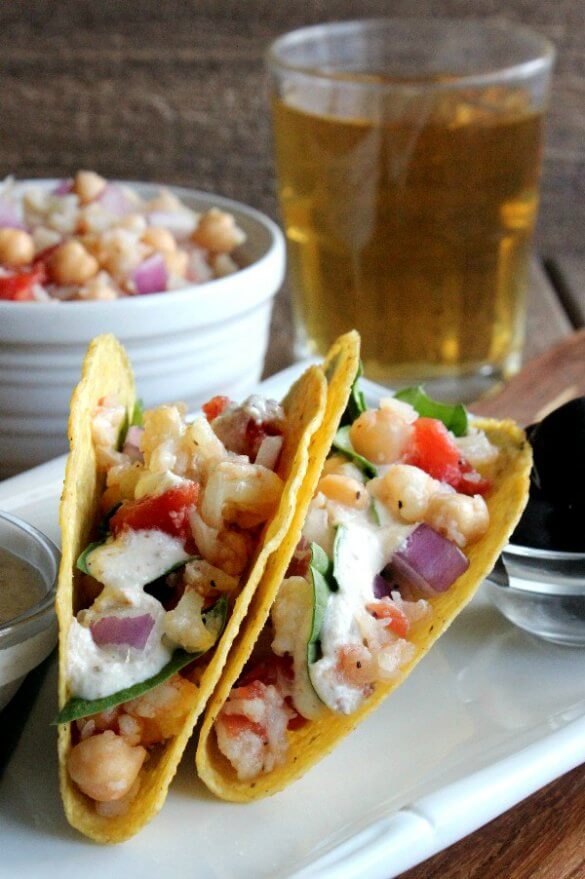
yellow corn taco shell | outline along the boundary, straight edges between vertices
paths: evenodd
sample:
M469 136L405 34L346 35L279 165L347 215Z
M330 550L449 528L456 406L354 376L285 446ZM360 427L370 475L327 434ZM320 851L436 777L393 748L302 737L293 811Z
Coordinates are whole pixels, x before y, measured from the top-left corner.
M309 461L310 440L323 418L326 399L326 382L318 367L311 367L293 386L283 403L287 417L285 438L278 472L284 481L284 490L276 513L263 531L246 581L238 596L221 638L212 651L199 681L199 688L181 733L151 751L141 773L140 791L126 813L117 817L99 816L90 801L70 780L66 766L72 744L70 724L59 726L59 756L61 793L67 818L72 826L96 841L106 843L121 842L138 832L161 808L183 752L195 724L220 677L227 655L263 573L267 560L281 543L290 528ZM97 337L90 345L83 366L81 380L72 397L68 430L71 450L67 465L60 510L62 549L56 604L60 633L59 706L63 707L70 695L67 688L66 646L70 621L78 608L76 559L91 538L100 516L99 508L104 478L98 474L91 434L91 415L101 397L112 396L131 409L136 399L132 370L125 352L113 335Z
M417 650L411 662L403 667L395 680L377 685L373 694L358 711L348 716L327 712L319 720L310 721L298 730L288 733L289 743L286 764L250 781L240 781L231 765L218 749L213 724L224 703L247 661L259 636L300 536L307 510L349 396L359 357L359 337L350 333L340 339L323 365L329 381L327 406L325 418L311 445L311 461L299 499L295 517L279 551L269 561L253 602L246 625L234 645L218 687L207 708L197 750L196 764L199 775L211 791L226 800L246 802L277 793L299 778L312 766L325 756L372 711L401 684L472 597L484 578L489 573L518 520L527 500L532 451L522 430L512 421L483 420L475 422L501 450L492 491L486 500L490 513L490 530L480 541L466 550L470 563L469 568L450 590L429 600L433 607L432 622L413 631L411 639Z

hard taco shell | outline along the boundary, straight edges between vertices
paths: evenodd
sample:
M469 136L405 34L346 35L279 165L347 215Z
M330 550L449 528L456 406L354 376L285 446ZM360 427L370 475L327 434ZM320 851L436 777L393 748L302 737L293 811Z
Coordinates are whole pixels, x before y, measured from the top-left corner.
M115 818L97 815L90 799L83 794L71 780L67 771L67 760L72 744L70 723L59 725L58 740L61 792L66 815L70 824L95 841L105 843L121 842L138 832L162 807L182 754L196 722L219 679L231 645L237 633L269 559L282 542L290 528L309 461L310 440L323 418L326 399L326 382L318 367L312 367L294 384L283 403L287 417L285 438L278 471L285 484L276 514L263 530L251 567L220 640L210 653L199 681L199 687L181 733L151 751L141 773L140 790L126 813ZM81 379L72 396L68 429L70 448L60 509L62 548L56 603L60 634L59 681L59 707L63 707L70 696L67 685L67 635L72 618L78 609L78 572L75 566L77 557L91 539L100 517L100 502L105 478L98 472L91 433L92 414L101 397L113 397L131 410L135 402L135 386L131 367L124 349L112 334L93 339L84 360Z
M359 362L359 337L354 332L340 338L330 353L323 367L328 379L328 397L325 417L311 444L310 460L293 522L277 553L269 559L261 582L255 594L246 623L232 649L217 689L206 710L196 756L197 773L210 790L223 799L244 802L255 800L278 792L299 778L327 754L406 679L412 670L470 600L485 577L489 574L521 515L527 499L532 456L530 447L522 430L512 421L478 420L474 422L500 450L493 488L486 500L490 513L490 528L486 535L466 551L470 564L468 569L447 592L431 598L433 613L430 623L413 628L411 640L417 649L414 657L391 682L381 682L359 710L348 716L327 712L321 717L288 734L289 746L285 764L250 781L240 781L230 763L218 750L213 723L250 656L266 620L299 539L307 511L348 399Z

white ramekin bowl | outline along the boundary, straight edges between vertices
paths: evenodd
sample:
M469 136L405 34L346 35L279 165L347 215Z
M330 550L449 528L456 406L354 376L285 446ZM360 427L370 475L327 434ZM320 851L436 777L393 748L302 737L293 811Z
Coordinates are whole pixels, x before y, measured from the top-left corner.
M71 392L80 377L80 365L90 339L102 333L112 332L123 342L133 363L139 395L147 406L173 400L183 400L191 410L218 392L238 398L246 395L261 375L267 345L272 302L284 277L285 251L283 235L276 224L256 210L229 199L180 187L167 187L189 206L199 211L216 206L232 213L248 238L240 250L246 267L231 276L180 290L107 302L34 303L0 302L0 479L63 453L67 449L66 422ZM160 184L127 183L147 198L158 194ZM20 182L20 188L35 184L53 188L57 180Z

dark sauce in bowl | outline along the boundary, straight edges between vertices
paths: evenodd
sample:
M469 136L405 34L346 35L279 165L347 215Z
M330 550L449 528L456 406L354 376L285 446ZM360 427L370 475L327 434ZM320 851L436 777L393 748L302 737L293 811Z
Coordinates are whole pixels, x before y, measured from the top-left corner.
M585 552L585 396L570 401L551 413L539 423L528 427L527 433L534 455L529 501L521 519L511 538L512 544L546 550L566 552Z

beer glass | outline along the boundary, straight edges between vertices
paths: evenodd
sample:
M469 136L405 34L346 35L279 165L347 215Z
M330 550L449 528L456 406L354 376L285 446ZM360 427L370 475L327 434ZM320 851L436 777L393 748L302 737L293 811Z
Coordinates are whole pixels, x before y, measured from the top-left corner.
M518 369L523 339L529 257L538 204L544 118L554 51L549 41L525 28L501 21L376 19L319 25L298 30L277 39L268 51L279 198L286 231L298 355L323 354L337 335L355 326L360 332L366 376L393 386L425 382L429 391L445 398L471 399Z

